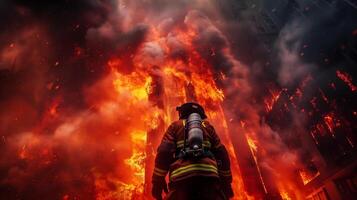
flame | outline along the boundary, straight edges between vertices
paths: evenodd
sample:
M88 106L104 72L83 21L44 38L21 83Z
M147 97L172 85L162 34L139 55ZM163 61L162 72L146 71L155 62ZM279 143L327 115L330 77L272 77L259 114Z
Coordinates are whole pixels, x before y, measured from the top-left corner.
M48 110L50 116L54 117L58 116L58 113L59 101L54 101L52 105L50 106L49 111Z
M348 73L338 70L336 72L337 77L339 78L348 85L351 91L353 92L357 91L357 86L353 84L353 82L352 78Z
M170 46L167 38L160 29L153 25L150 30L143 44L129 57L113 54L103 62L108 71L107 76L88 88L88 94L84 91L89 109L73 120L62 113L60 98L56 99L46 107L42 122L35 132L39 134L45 132L47 126L55 117L61 119L59 127L55 132L55 138L53 143L58 143L63 137L70 148L95 143L100 139L103 143L99 149L103 149L110 155L111 161L115 165L114 169L104 170L96 166L91 167L91 174L94 180L94 186L97 200L126 199L149 199L145 190L150 183L145 177L153 172L147 170L149 165L154 165L147 160L152 154L147 147L151 145L156 148L147 133L151 131L157 133L154 137L161 139L163 132L162 127L166 127L177 118L175 107L185 102L192 101L200 103L205 109L210 121L214 126L222 141L226 146L232 162L233 186L235 195L234 200L253 199L245 192L235 151L228 128L229 124L234 119L227 119L223 110L222 105L226 98L225 90L217 84L217 80L227 81L230 77L222 72L214 72L214 67L194 48L194 42L199 34L194 25L188 24L186 28L175 27L170 35L185 48L187 58L183 61L170 57L173 50ZM35 153L39 153L40 164L47 165L52 162L52 148L46 145L38 147L41 141L37 135L26 139L19 147L17 154L19 159L27 161L37 158ZM268 191L263 175L261 159L265 152L262 143L256 135L257 131L250 127L250 122L241 120L240 124L245 136L262 184L267 195ZM286 89L270 89L268 94L264 101L266 113L270 113ZM294 187L282 175L277 182L282 199L292 199L290 192ZM332 134L339 125L339 122L333 113L329 113L324 118L324 123ZM309 75L290 98L292 106L297 107L295 101L302 99L303 89L311 79ZM145 47L151 45L159 48L163 58L146 56ZM337 76L349 85L352 91L356 90L351 77L345 73L337 71ZM73 54L77 57L82 57L85 53L83 48L75 47ZM47 83L47 89L57 91L60 87L56 82ZM209 55L212 57L220 55L216 48L208 48ZM305 184L312 180L303 172L299 172ZM63 200L71 199L73 195L66 192L62 197ZM94 134L94 141L81 142ZM62 62L56 61L53 66L60 67ZM323 99L328 102L324 93L320 90ZM156 91L156 85L162 86L161 90ZM316 100L311 100L311 104L316 107ZM239 88L238 81L231 86ZM11 48L16 48L17 45L10 44ZM12 52L8 59L13 57ZM283 105L288 108L287 104Z
M257 156L258 147L257 146L257 141L253 139L252 138L251 136L255 134L246 134L247 141L255 163L255 165L257 169L259 176L261 182L265 193L266 194L268 193L267 188L264 181L260 167Z
M152 130L153 130L157 128L158 128L160 122L161 116L164 114L158 110L156 110L146 119L145 119L149 128Z
M284 181L283 178L280 178L280 180L277 184L280 196L282 200L292 200L297 199L301 199L305 198L300 196L299 198L295 195L299 193L295 190L297 190L297 187L290 182L288 181Z
M96 178L95 180L96 196L96 200L104 200L121 199L125 200L138 199L144 199L142 198L138 198L138 196L143 193L142 192L143 185L139 185L129 184L122 182L119 180L112 177L100 176L102 175L94 173Z
M139 184L144 184L145 168L145 159L146 157L145 152L146 136L146 132L140 131L136 131L131 134L132 141L134 146L133 148L133 152L131 157L125 160L125 163L130 166L130 167L134 173L134 175L137 177L136 182L137 180ZM143 188L140 188L140 191L143 192Z
M28 156L27 148L25 144L24 147L23 145L18 155L20 159L26 159Z
M324 122L329 132L333 135L335 134L335 128L340 126L341 125L339 120L335 117L335 114L331 112L331 113L326 114L323 118L324 120Z
M283 90L279 91L273 91L269 90L270 96L271 96L270 98L268 97L264 100L266 111L266 112L270 112L273 108L274 105L278 100L279 99L281 94Z
M223 101L224 97L223 90L217 88L216 84L215 84L213 78L212 80L212 75L205 77L201 77L197 74L193 74L192 77L192 82L195 87L195 92L198 97L203 97L207 100L209 100L215 102L219 102Z
M123 170L127 170L132 176L127 181L123 181L114 174L103 174L95 171L96 181L97 199L116 199L114 198L133 199L144 198L143 193L145 184L145 173L153 173L145 171L147 165L154 165L146 162L146 145L151 144L153 141L147 141L147 131L157 129L160 123L160 119L164 119L165 126L168 126L177 116L175 109L176 106L188 101L197 101L205 107L208 115L220 135L222 142L226 145L232 161L232 172L234 177L233 184L235 195L234 199L245 199L250 197L245 194L233 146L228 135L228 127L226 122L221 104L224 99L224 92L216 84L214 76L207 64L205 60L198 56L197 52L193 50L190 53L191 59L189 63L167 59L156 68L146 68L147 64L140 53L133 58L135 70L129 73L123 73L118 71L123 67L123 62L121 58L113 57L106 62L112 76L112 83L113 89L110 93L117 95L119 97L126 97L129 101L124 104L129 105L146 104L151 105L156 104L155 100L151 100L150 95L157 95L154 91L153 84L156 84L155 70L162 74L160 84L164 85L163 93L159 94L164 101L164 107L148 112L144 110L140 113L147 129L138 129L134 126L128 127L131 130L130 135L131 155L124 160L125 165L129 167ZM191 28L187 33L177 29L176 38L186 45L188 49L192 49L192 39L196 34ZM160 30L153 28L148 38L151 42L156 44L166 51L171 51L167 44L160 37ZM104 111L110 115L116 114L110 111L113 106L111 102L108 106L104 106ZM103 101L99 107L108 104ZM110 189L110 185L116 186ZM132 109L132 112L138 112Z
M320 175L320 172L318 172L312 175L311 173L305 170L300 170L299 173L304 185L308 184L310 182Z
M289 195L289 193L285 191L281 191L280 194L282 199L285 200L292 200L292 199Z
M128 95L132 95L135 99L139 101L142 100L146 100L148 99L148 95L150 91L151 78L150 76L146 76L136 73L138 72L134 72L128 75L123 75L119 73L115 73L116 77L113 83L115 90L119 95L123 95L123 93L128 93Z
M113 69L117 69L121 66L122 62L121 59L117 58L112 58L114 59L109 60L107 63L108 66Z
M250 136L246 135L248 144L250 146L251 150L254 150L252 151L257 152L258 147L257 147L256 143L257 141L252 139Z

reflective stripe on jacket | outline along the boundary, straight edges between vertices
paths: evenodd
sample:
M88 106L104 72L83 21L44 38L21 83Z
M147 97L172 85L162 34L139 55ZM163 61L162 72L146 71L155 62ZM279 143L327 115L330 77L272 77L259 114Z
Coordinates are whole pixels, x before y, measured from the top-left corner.
M167 130L158 149L158 152L155 161L155 168L153 176L153 180L161 177L165 177L167 173L169 174L170 182L174 182L186 179L187 177L197 176L214 177L219 178L222 174L230 176L229 156L215 156L215 158L209 157L205 157L198 159L191 159L175 158L175 154L181 150L184 146L184 138L185 120L179 120L172 123ZM215 132L214 128L206 120L202 122L203 136L203 147L213 152L225 147L221 143L219 138ZM218 163L228 163L222 169L222 165L217 166L217 160L221 161ZM220 173L224 171L224 173Z

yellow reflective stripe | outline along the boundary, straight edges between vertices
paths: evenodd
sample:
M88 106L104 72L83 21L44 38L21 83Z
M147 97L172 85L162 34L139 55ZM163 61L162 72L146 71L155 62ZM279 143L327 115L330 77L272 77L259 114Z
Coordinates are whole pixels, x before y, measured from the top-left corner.
M217 174L217 169L212 168L200 167L191 167L193 168L189 168L176 173L171 175L170 177L171 179L178 176L188 172L195 171L203 171L212 172Z
M168 170L163 170L159 168L155 168L154 170L160 173L167 173Z
M211 147L211 143L208 141L203 141L203 146Z
M208 148L212 146L208 144L207 146L207 144L203 144L203 147L208 147ZM178 145L177 148L182 148L184 146L182 145Z
M218 172L214 169L206 168L199 167L195 167L197 168L192 168L185 170L173 175L171 175L170 179L171 177L171 179L178 176L188 172L195 171L206 171L216 173Z
M211 145L210 141L206 140L202 142L207 145ZM184 143L183 140L181 141L176 142L177 145L182 145Z
M185 126L185 122L186 124L185 120L182 120L183 126Z
M153 173L158 176L166 176L166 172L165 174L159 173L155 171Z
M159 176L166 176L167 172L167 170L164 170L157 168L154 169L154 174L158 175Z
M171 175L176 175L174 174L179 173L184 170L191 168L200 167L205 168L209 168L214 169L217 173L217 169L214 165L204 164L192 164L185 166L177 169L172 172Z
M207 128L206 127L206 125L204 121L201 122L203 123L201 123L203 127Z
M178 144L183 144L184 142L184 140L180 140L180 141L175 142Z
M184 143L184 141L182 140L178 141L177 140L176 144L178 148L179 148L183 147ZM206 140L204 141L203 142L203 146L206 147L211 147L211 145L210 141Z
M208 148L212 146L209 144L203 144L203 147L208 147ZM179 144L181 145L177 145L177 148L182 148L183 146L183 144Z
M211 167L217 169L214 165L206 164L191 164L186 166L185 166L177 169L172 172L172 174L176 173L178 171L186 169L192 167Z

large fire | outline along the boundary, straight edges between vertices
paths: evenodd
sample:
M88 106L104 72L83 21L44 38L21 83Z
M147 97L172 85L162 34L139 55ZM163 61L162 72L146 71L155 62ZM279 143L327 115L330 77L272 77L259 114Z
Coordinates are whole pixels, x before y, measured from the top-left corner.
M135 70L129 74L120 72L120 68L125 68L119 58L111 58L107 63L110 70L113 86L106 90L114 95L123 96L129 100L122 106L128 106L131 108L127 111L145 116L146 120L137 122L138 125L145 123L149 129L155 129L158 125L156 119L160 113L164 115L165 123L166 128L177 117L174 107L188 101L199 101L207 110L208 116L217 129L223 142L227 145L232 161L236 199L243 199L247 198L244 191L242 183L239 177L239 169L237 164L233 146L230 142L226 122L221 104L224 99L223 89L219 89L215 82L212 70L209 65L192 47L192 41L195 35L195 31L190 29L187 33L177 29L176 36L177 42L187 45L186 49L191 49L188 56L189 62L183 62L168 58L161 62L159 66L153 67L142 62L146 59L134 58L134 64ZM111 191L112 197L102 193L108 189L102 176L96 175L96 187L99 192L98 199L108 199L120 197L126 199L138 198L141 199L150 197L139 196L144 192L145 177L145 173L153 173L144 171L146 164L152 165L154 163L146 163L145 158L146 154L145 149L146 144L151 141L147 141L145 129L137 130L136 123L125 128L135 130L129 133L130 139L127 144L132 147L132 154L123 160L127 166L120 169L133 176L126 182L122 182L113 174L108 178L109 182L113 181L115 191ZM148 97L153 93L154 88L153 81L156 77L149 76L153 73L159 73L163 78L162 85L166 89L159 95L165 103L161 111L152 112L148 110L137 110L136 104L154 105L156 103ZM159 31L151 26L150 40L146 43L158 45L161 49L166 50L165 55L169 55L171 50L167 43L165 37L160 37ZM107 111L109 116L116 115L120 113L111 112L111 107L121 106L121 104L114 104L105 100L98 105ZM145 51L145 44L142 49L138 52ZM123 111L120 115L127 115ZM164 133L159 133L158 138ZM139 58L145 55L138 55ZM156 109L161 110L157 106Z
M150 200L151 178L157 146L169 124L178 118L175 108L182 103L194 101L202 105L230 155L233 180L234 200L259 200L265 198L291 200L305 199L302 189L321 174L314 167L312 156L296 147L300 145L298 138L304 134L312 138L318 148L322 138L340 139L341 134L346 136L348 145L353 149L356 143L350 121L340 114L335 101L323 86L315 88L315 92L307 91L314 77L309 73L292 88L280 86L272 77L269 84L258 83L254 74L258 67L244 65L237 59L230 42L224 32L223 17L212 4L202 0L169 2L160 1L165 11L150 0L81 1L72 8L83 12L73 14L73 22L63 22L66 26L56 26L50 23L61 21L60 17L46 21L42 15L37 16L35 12L45 13L40 5L36 5L33 12L25 2L13 7L17 16L27 22L25 27L14 26L15 34L10 31L0 34L0 78L1 82L0 117L0 199L47 199ZM326 85L336 92L341 81L354 95L357 89L351 75L338 69L334 74L339 80ZM351 110L350 115L355 118L357 110Z

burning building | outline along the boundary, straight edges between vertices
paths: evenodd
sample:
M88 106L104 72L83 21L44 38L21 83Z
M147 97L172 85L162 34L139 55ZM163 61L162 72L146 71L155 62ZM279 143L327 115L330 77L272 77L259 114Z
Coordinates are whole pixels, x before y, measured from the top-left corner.
M299 81L290 81L296 77L285 74L284 70L280 71L280 86L286 86L277 90L270 90L271 100L265 101L268 113L266 120L270 127L278 133L290 150L298 152L300 159L304 159L298 173L302 181L301 189L307 199L354 199L356 195L356 155L354 131L357 127L349 122L355 121L354 113L355 107L352 102L356 99L354 86L351 81L352 77L346 71L356 74L352 68L356 63L356 39L353 35L357 22L348 20L355 17L356 5L350 1L293 1L245 1L248 9L246 15L268 55L267 64L276 63L273 53L281 53L279 61L287 71L292 69L289 67L305 68ZM317 39L321 35L321 30L332 31L326 23L339 23L342 18L348 22L332 34L334 39L330 41L329 37ZM345 71L343 76L336 65L342 65ZM316 71L324 73L323 77L316 76ZM300 118L298 124L293 125L296 118ZM346 102L346 108L338 106ZM343 88L337 89L336 84ZM287 41L292 44L286 45ZM311 22L301 22L306 20ZM287 78L291 80L283 80Z
M205 107L208 117L228 150L232 164L234 199L353 199L356 195L356 77L356 32L357 28L356 7L352 1L234 1L196 0L192 1L146 0L82 0L33 3L28 1L16 0L0 2L0 120L0 199L95 199L100 200L123 199L150 199L150 182L156 149L167 126L177 118L176 106L188 101L198 102Z

